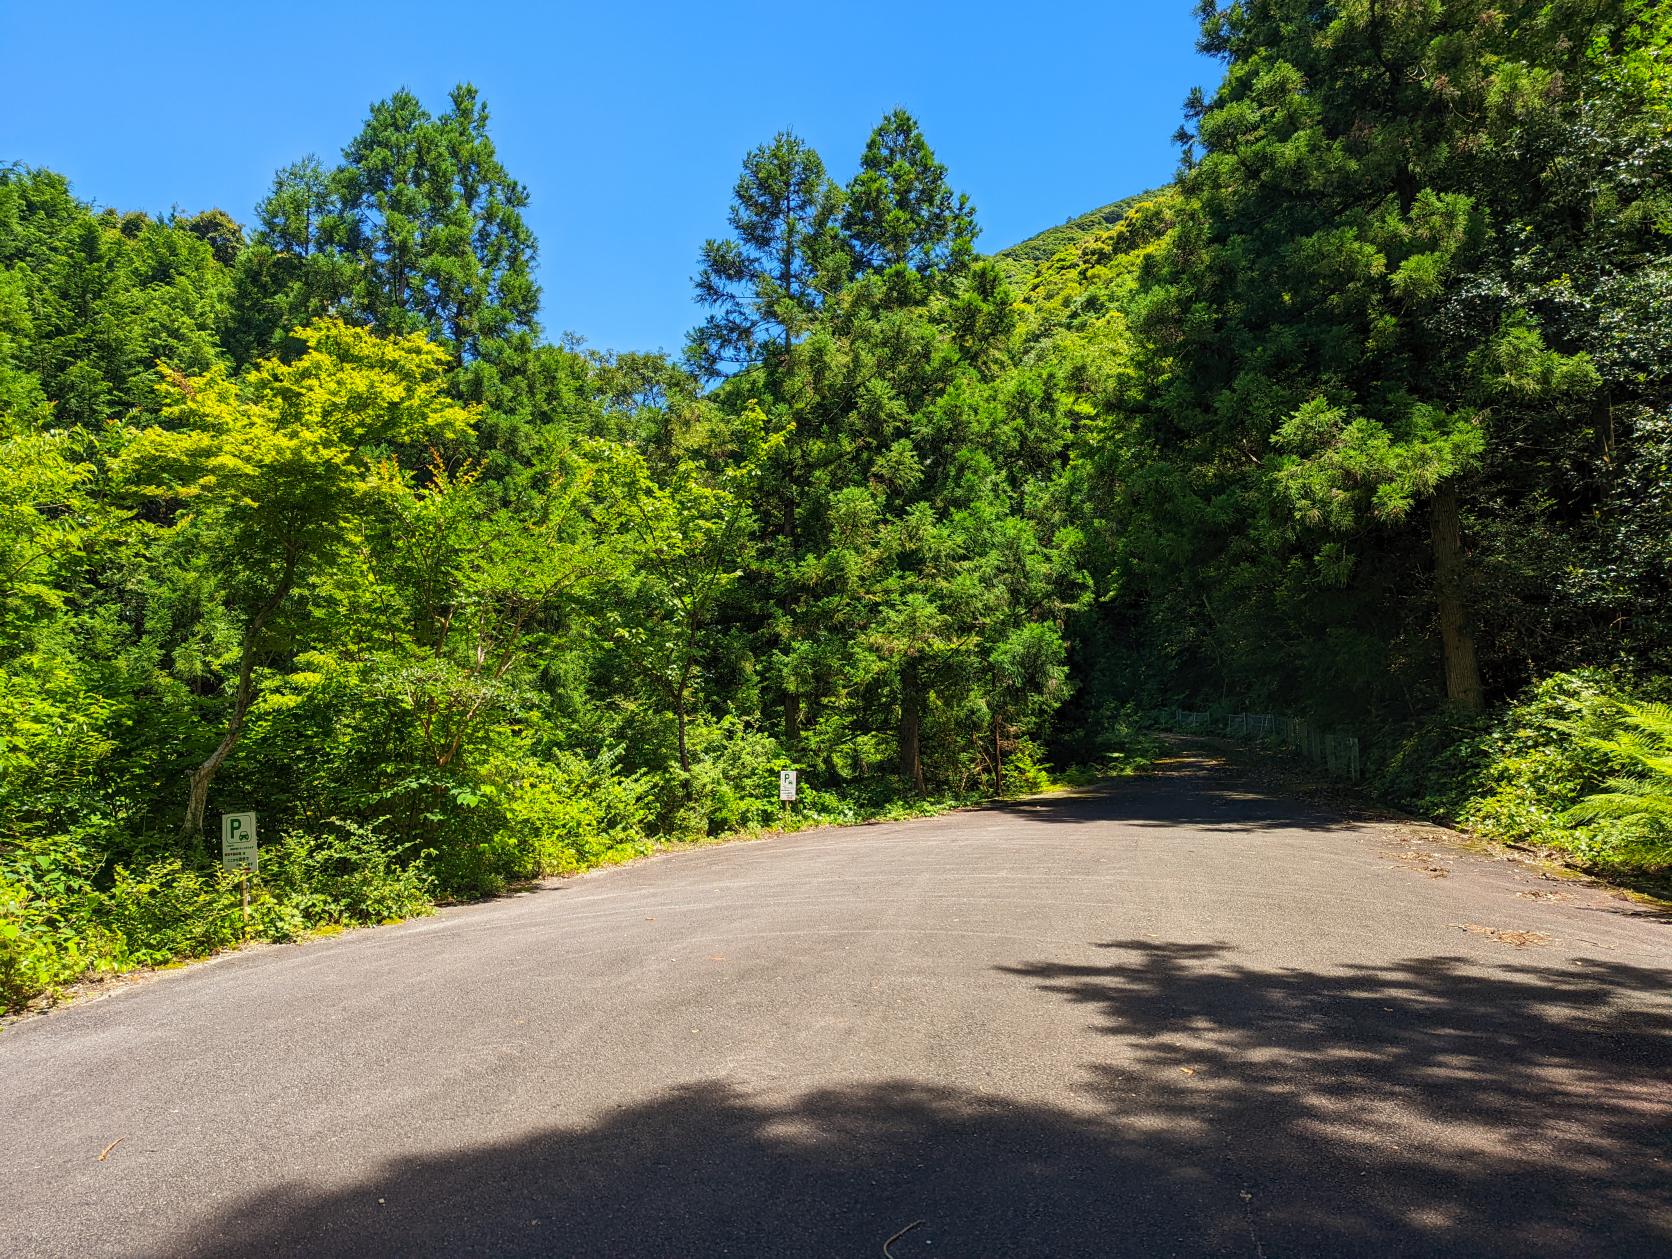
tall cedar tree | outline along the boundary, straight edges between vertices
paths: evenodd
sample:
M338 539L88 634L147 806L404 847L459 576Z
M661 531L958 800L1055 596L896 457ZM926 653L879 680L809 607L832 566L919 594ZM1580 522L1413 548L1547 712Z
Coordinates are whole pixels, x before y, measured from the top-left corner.
M1359 548L1412 517L1425 516L1446 696L1460 709L1481 709L1485 696L1470 607L1466 499L1504 436L1493 427L1508 358L1518 359L1548 398L1582 395L1595 384L1588 359L1547 349L1536 317L1512 303L1457 305L1493 243L1491 207L1482 196L1487 159L1555 108L1590 39L1590 19L1529 6L1519 15L1481 3L1412 5L1356 0L1321 11L1301 0L1268 0L1222 10L1204 3L1202 50L1227 59L1227 78L1201 113L1197 135L1204 153L1184 182L1190 204L1151 334L1177 351L1166 425L1156 435L1159 450L1194 452L1208 496L1245 491L1250 511L1289 510L1296 539L1315 548L1315 570L1324 585L1348 580ZM1225 457L1239 447L1257 460L1257 480L1231 491L1250 464Z
M520 212L528 205L527 191L507 173L487 132L488 113L475 88L465 83L451 90L448 109L435 117L406 89L375 105L361 131L344 149L342 163L328 174L313 157L281 170L257 212L259 227L242 266L240 349L249 358L282 344L289 330L325 313L369 324L391 334L422 332L449 350L456 369L481 361L509 338L537 334L540 290L532 275L538 247Z
M713 312L691 333L687 355L694 369L708 378L760 363L773 351L784 352L809 328L824 299L841 283L840 248L835 230L841 195L816 151L787 129L745 156L728 217L734 237L704 242L700 269L694 280L697 302Z
M906 265L922 275L963 273L974 259L973 241L979 232L967 196L953 193L946 181L946 167L937 160L912 115L900 108L886 115L869 137L858 172L848 186L842 225L858 272L879 271Z

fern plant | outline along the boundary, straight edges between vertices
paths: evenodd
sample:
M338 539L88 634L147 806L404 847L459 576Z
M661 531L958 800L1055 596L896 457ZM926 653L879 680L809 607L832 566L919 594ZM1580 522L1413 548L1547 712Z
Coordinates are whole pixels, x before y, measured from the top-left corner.
M1604 790L1590 794L1566 812L1566 819L1576 823L1615 823L1632 830L1638 843L1653 848L1664 848L1663 859L1672 862L1672 704L1620 702L1621 723L1610 736L1590 738L1590 742L1628 770L1607 780Z

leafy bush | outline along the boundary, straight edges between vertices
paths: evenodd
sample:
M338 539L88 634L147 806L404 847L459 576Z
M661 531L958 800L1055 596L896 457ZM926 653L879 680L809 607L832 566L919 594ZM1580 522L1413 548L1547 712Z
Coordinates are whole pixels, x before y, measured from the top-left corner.
M280 842L264 850L259 881L262 897L259 915L262 936L272 939L290 939L305 927L367 925L425 914L433 908L433 879L420 863L401 861L399 849L392 849L373 827L340 820L317 832L285 834Z
M0 873L0 1011L17 1008L41 992L48 992L94 969L112 966L119 960L120 942L111 932L88 921L87 903L89 891L78 872L66 869L41 854L13 854Z
M691 735L693 762L691 790L692 804L686 819L689 831L714 835L769 826L779 818L778 772L795 766L776 739L730 714L718 721L693 724Z
M1672 865L1672 784L1659 767L1672 762L1672 741L1660 723L1668 710L1630 698L1622 681L1599 669L1554 674L1530 686L1520 699L1497 715L1476 720L1439 716L1405 733L1371 777L1376 793L1419 811L1449 818L1489 839L1557 850L1585 867L1602 872L1646 872Z
M137 871L118 866L111 889L101 894L95 913L98 919L121 936L123 961L131 965L160 965L179 958L205 955L236 942L243 934L239 876L215 867L191 867L175 856L151 863Z
M623 775L619 771L620 749L614 747L590 759L564 751L544 761L529 757L497 761L489 770L489 787L499 799L504 824L495 839L507 874L518 879L573 872L647 848L646 830L651 812L649 780L642 774Z
M1006 795L1030 794L1045 790L1051 785L1050 768L1036 744L1028 740L1021 740L1011 751L1004 765L1004 786Z
M1425 815L1454 819L1469 800L1490 756L1482 743L1493 728L1488 720L1444 711L1425 720L1381 735L1369 748L1367 783L1374 795Z
M1553 675L1536 683L1479 740L1475 754L1481 765L1458 812L1458 820L1470 828L1497 839L1572 850L1576 836L1565 815L1586 793L1594 789L1611 774L1612 758L1593 741L1613 725L1617 708L1612 694L1618 687L1604 672L1591 670Z
M365 925L427 913L432 906L431 877L421 863L402 861L370 827L338 822L316 833L290 833L262 849L262 870L250 879L250 921L245 927L239 874L174 855L114 868L108 889L95 890L74 844L67 839L37 840L29 851L17 846L0 864L0 1009L11 1010L92 972L156 965L209 954L247 937L283 941L329 925Z

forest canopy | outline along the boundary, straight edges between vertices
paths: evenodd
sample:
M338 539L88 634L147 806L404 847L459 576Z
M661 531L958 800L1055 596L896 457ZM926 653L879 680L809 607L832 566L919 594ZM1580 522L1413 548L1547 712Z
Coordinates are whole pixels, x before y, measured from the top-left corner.
M377 103L333 163L299 155L247 216L216 208L157 217L88 205L52 170L0 167L0 1003L14 1006L83 973L210 951L244 932L233 883L216 862L219 813L257 809L264 845L251 930L269 938L391 917L643 851L648 844L773 824L778 770L801 771L803 816L836 820L1045 785L1052 766L1111 773L1155 709L1280 712L1361 736L1375 790L1501 836L1555 846L1592 868L1649 872L1672 865L1667 653L1672 644L1672 19L1650 0L1521 4L1205 2L1199 47L1224 62L1223 83L1186 101L1177 178L984 258L977 213L908 111L888 112L845 173L787 129L744 155L729 208L693 263L694 326L684 355L591 351L547 339L526 191L498 159L485 102L461 84L437 112L404 89Z

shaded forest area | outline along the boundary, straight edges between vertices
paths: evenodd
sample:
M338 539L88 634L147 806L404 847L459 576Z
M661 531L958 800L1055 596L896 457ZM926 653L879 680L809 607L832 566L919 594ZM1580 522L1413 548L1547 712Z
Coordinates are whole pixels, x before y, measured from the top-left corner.
M1672 864L1672 603L1672 18L1645 0L1510 5L1280 2L1202 8L1202 48L1225 62L1223 84L1186 102L1178 179L987 259L974 211L906 112L885 116L844 184L790 131L746 155L724 233L704 246L694 283L702 314L683 356L598 352L543 336L526 192L496 156L484 103L465 85L436 113L404 90L377 104L334 166L309 157L281 171L247 224L219 209L157 217L90 207L50 170L0 168L0 998L13 1007L82 974L208 952L243 933L236 882L215 863L214 816L256 808L264 841L252 930L267 939L390 918L689 838L772 824L779 768L802 770L804 818L840 820L1044 785L1051 765L1117 769L1147 711L1166 704L1296 714L1363 735L1380 794L1603 870L1651 872Z

